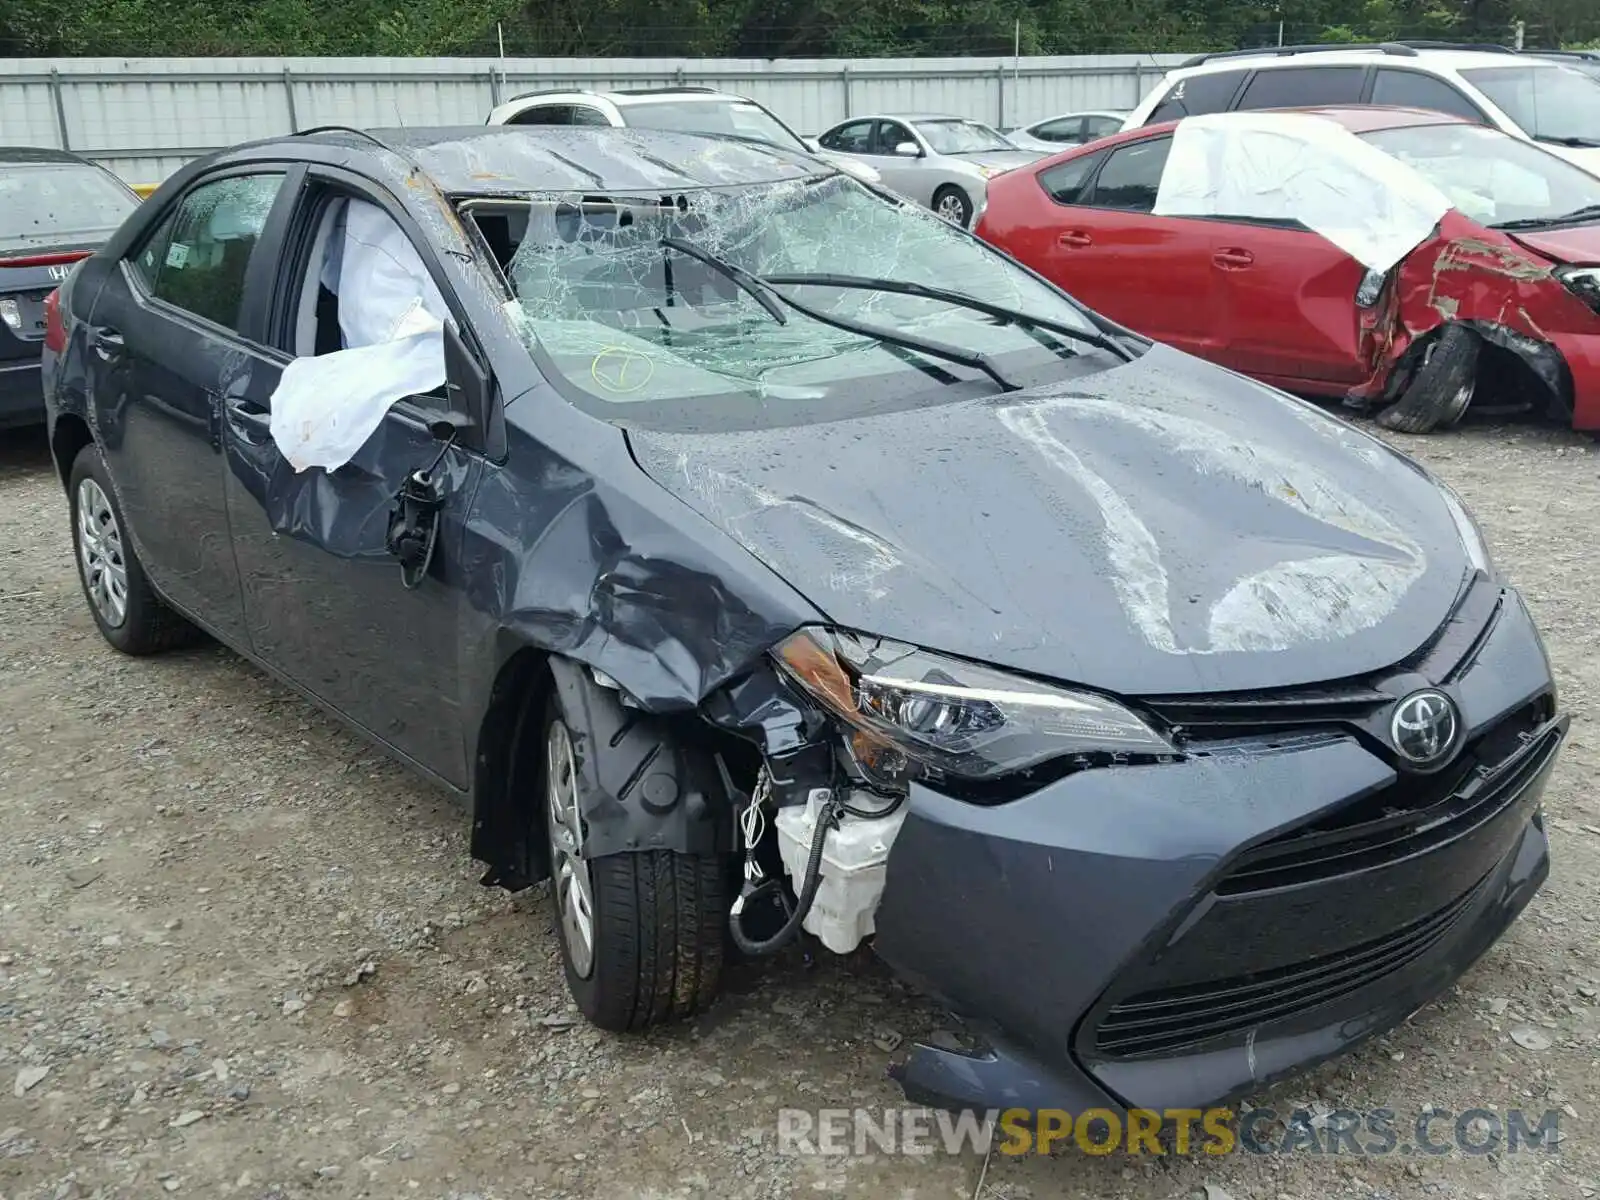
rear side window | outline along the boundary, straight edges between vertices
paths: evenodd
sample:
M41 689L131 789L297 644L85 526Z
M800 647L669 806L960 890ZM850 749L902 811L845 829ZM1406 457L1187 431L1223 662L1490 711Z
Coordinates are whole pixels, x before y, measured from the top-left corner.
M569 125L574 124L572 105L540 105L522 111L511 117L508 123L520 125Z
M610 122L600 110L588 105L574 105L571 110L571 124L580 126L603 127L610 127Z
M1240 83L1248 72L1241 70L1203 74L1180 79L1163 98L1147 119L1146 124L1158 123L1188 116L1227 111Z
M870 153L872 149L872 137L875 123L869 120L851 123L840 127L826 134L820 139L819 144L827 149L860 154Z
M1359 103L1366 71L1364 66L1345 67L1297 67L1259 70L1248 85L1237 106L1238 110L1296 107Z
M1056 165L1040 173L1037 177L1040 184L1054 202L1064 205L1083 204L1086 190L1095 170L1106 157L1105 153L1095 154L1086 154Z
M1456 88L1440 79L1417 72L1391 69L1378 69L1371 102L1376 105L1388 105L1419 108L1460 116L1476 122L1484 121L1482 112Z
M157 298L227 329L236 331L249 260L283 181L282 173L230 177L203 184L189 193L172 215L165 219L133 260L133 269Z
M1083 140L1089 141L1108 136L1121 130L1123 121L1119 118L1103 117L1085 117Z
M1077 143L1083 140L1082 130L1084 118L1074 117L1059 120L1049 121L1035 127L1030 131L1031 135L1041 140L1058 143Z
M1170 137L1161 137L1114 149L1109 154L1094 185L1090 202L1095 207L1147 213L1153 210L1171 143Z

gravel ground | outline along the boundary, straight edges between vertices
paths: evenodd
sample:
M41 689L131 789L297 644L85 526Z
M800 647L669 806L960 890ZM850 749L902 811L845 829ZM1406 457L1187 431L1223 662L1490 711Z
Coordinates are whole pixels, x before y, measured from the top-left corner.
M0 437L0 1139L0 1199L167 1196L452 1198L857 1195L865 1197L1085 1197L1262 1200L1391 1197L1591 1197L1600 1186L1600 1099L1595 902L1600 876L1600 810L1591 790L1600 762L1589 717L1600 683L1600 602L1594 593L1600 461L1595 444L1562 431L1481 427L1404 443L1464 493L1544 629L1575 730L1547 795L1555 857L1553 879L1522 920L1452 994L1361 1051L1259 1098L1279 1109L1395 1107L1403 1127L1422 1108L1566 1108L1557 1152L1432 1158L1295 1156L1127 1157L959 1155L829 1158L775 1152L778 1109L895 1105L884 1046L940 1028L940 1014L894 983L868 958L740 970L724 1000L695 1025L642 1037L605 1036L574 1021L543 888L515 898L478 886L463 812L233 654L215 647L137 662L103 644L86 612L70 559L65 502L40 435Z

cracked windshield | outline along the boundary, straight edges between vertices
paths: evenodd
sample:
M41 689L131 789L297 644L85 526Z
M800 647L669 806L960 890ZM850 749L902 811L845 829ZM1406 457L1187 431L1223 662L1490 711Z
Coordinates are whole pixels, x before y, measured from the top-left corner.
M1058 331L1018 325L952 302L881 290L884 282L939 287L1090 334L1094 327L1063 297L929 212L885 201L846 177L830 176L760 185L705 189L669 197L611 198L542 195L514 211L473 214L482 228L504 221L500 245L515 244L508 269L524 339L544 353L570 384L603 401L626 403L745 396L758 400L817 400L849 394L870 380L877 398L904 397L958 382L1002 378L1007 386L1023 385L1086 348ZM794 281L796 276L847 275L875 286ZM952 350L963 361L929 351L928 346ZM789 281L767 286L762 277L782 277Z

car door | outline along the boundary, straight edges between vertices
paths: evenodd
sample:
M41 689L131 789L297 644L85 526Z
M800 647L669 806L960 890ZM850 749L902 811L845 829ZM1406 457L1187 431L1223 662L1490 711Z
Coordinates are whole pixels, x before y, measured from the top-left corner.
M925 149L906 124L891 120L879 120L873 133L872 152L864 160L879 172L885 184L901 194L923 205L930 205L938 173L929 170ZM917 155L896 153L897 149L908 144L919 147Z
M1214 218L1212 264L1216 279L1217 310L1226 335L1219 340L1214 357L1225 366L1286 386L1315 391L1338 390L1365 377L1360 358L1360 312L1355 299L1366 272L1363 266L1335 245L1297 222Z
M1152 212L1171 143L1170 134L1127 142L1097 154L1086 153L1040 173L1038 181L1055 207L1031 261L1044 264L1043 273L1093 308L1139 332L1190 352L1212 357L1221 332L1211 302L1215 280L1211 262L1212 228L1204 219L1156 216Z
M221 450L220 397L225 390L251 386L250 325L268 291L258 248L292 168L259 166L204 175L170 206L149 233L110 274L90 315L89 412L143 567L163 595L228 641L244 642L239 579L228 529Z
M335 354L343 348L339 304L362 303L369 290L338 285L349 280L351 260L343 257L342 203L374 204L411 245L443 294L445 276L420 229L389 194L346 172L318 167L309 172L273 258L273 304L249 387L229 390L224 407L228 505L252 649L262 660L449 785L463 786L468 772L458 710L465 515L482 470L482 415L447 449L434 438L429 424L451 410L448 386L458 386L463 368L454 362L447 387L396 402L352 459L331 471L316 466L296 473L270 433L273 394L284 369L294 358ZM443 484L436 548L429 570L418 579L403 581L401 563L387 548L389 523L402 482L439 459L432 476Z

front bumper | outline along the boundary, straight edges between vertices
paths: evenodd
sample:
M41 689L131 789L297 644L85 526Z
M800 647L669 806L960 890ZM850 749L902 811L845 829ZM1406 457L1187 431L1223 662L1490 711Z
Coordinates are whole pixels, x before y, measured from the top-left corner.
M1448 986L1498 938L1545 880L1549 857L1538 804L1568 722L1556 714L1547 658L1519 596L1484 583L1475 588L1477 619L1469 630L1455 620L1431 651L1374 686L1395 697L1431 683L1455 698L1468 733L1452 765L1432 776L1398 774L1364 725L1347 721L1349 704L1300 699L1295 728L1194 739L1183 763L1090 770L1071 775L1015 802L985 807L914 787L876 918L878 951L898 972L963 1014L981 1044L969 1051L918 1045L896 1073L911 1101L956 1109L1199 1108L1254 1090L1397 1024Z
M45 421L45 412L39 358L18 360L0 359L0 429L40 424Z

